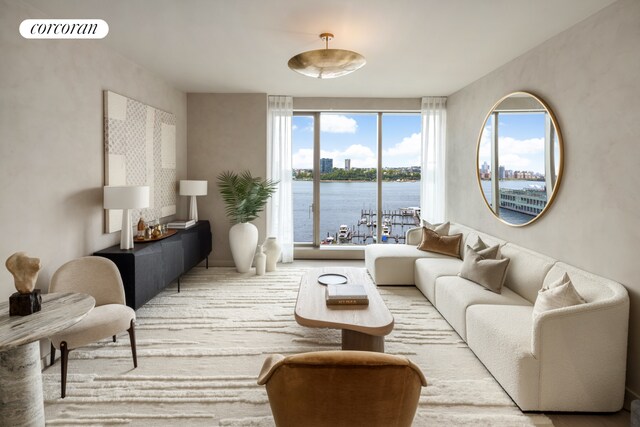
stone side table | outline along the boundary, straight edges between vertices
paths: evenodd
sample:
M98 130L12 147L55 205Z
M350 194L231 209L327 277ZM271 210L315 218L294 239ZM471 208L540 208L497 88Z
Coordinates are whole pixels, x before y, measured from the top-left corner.
M73 293L53 293L42 295L42 310L27 316L9 316L9 301L0 302L0 426L45 426L39 341L73 325L84 317L95 305L95 299L87 294Z

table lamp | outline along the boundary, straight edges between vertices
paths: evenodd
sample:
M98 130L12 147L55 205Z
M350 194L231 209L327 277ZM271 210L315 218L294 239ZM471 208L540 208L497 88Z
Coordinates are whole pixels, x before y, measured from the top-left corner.
M149 197L150 191L148 186L104 186L104 209L123 209L121 237L120 249L130 249L134 247L131 217L131 209L137 209L144 208L149 206Z
M208 182L205 180L180 180L179 190L179 194L185 196L190 196L190 202L189 219L197 221L198 219L197 205L196 196L200 196L207 195L207 186Z

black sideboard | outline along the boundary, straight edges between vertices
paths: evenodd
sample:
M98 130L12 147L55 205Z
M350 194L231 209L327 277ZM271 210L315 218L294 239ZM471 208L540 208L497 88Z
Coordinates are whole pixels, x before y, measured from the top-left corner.
M208 269L208 257L212 250L212 237L209 221L198 221L196 225L184 230L178 230L176 234L161 240L144 243L135 243L133 249L123 250L117 245L95 252L94 255L108 258L116 264L120 272L124 285L127 305L135 309L139 308L156 295L173 281L178 280L178 291L180 286L179 278L185 273L205 259Z

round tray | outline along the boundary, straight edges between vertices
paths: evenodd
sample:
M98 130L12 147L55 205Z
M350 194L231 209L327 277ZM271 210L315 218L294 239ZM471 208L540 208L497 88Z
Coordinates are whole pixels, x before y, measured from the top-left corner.
M328 274L323 274L318 277L318 281L321 285L336 284L346 284L348 280L347 277L341 274L333 273L326 273Z

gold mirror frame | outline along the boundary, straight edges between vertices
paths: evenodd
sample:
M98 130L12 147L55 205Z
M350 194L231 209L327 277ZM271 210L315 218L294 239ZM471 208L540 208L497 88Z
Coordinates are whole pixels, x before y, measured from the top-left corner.
M477 142L475 167L477 180L479 188L486 206L497 219L507 225L514 227L522 227L531 224L543 216L548 210L556 198L563 174L564 162L564 147L562 134L557 120L555 115L547 103L539 97L532 93L524 91L517 91L508 94L499 99L491 108L485 118L481 127ZM480 159L480 146L485 128L489 119L499 105L507 99L514 96L524 96L534 98L546 111L553 125L559 149L559 161L557 177L550 196L544 208L534 217L530 220L524 223L518 224L511 223L500 217L498 213L493 208L488 201L482 186L479 163Z

